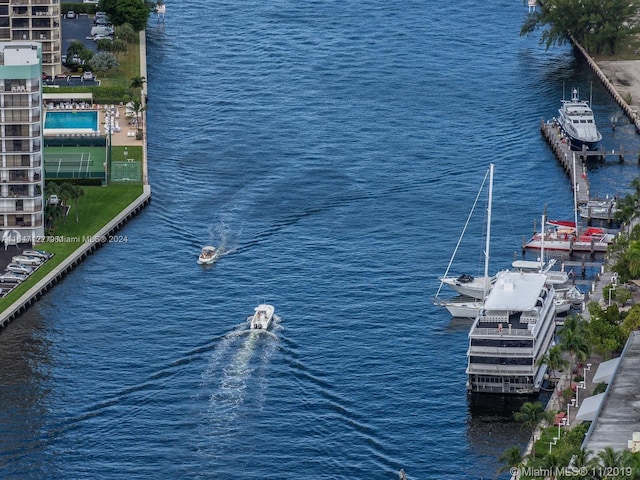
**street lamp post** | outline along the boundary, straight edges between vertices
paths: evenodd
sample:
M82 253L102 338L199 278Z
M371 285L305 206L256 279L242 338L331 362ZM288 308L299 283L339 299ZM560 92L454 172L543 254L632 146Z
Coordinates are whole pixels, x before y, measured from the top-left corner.
M570 407L575 407L576 405L576 399L574 398L575 399L571 399L570 403L567 404L567 425L570 425Z
M553 452L552 451L552 446L557 444L558 437L554 437L552 441L549 442L549 453Z
M564 418L562 418L560 422L558 424L558 438L562 437L561 436L561 426L566 426L568 421L568 418L566 417Z

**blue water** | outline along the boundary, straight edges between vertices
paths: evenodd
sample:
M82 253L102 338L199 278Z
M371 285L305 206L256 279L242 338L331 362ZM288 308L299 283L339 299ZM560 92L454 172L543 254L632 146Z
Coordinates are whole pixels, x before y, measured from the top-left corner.
M489 163L495 164L491 270L508 266L545 207L554 218L571 217L571 185L539 133L539 121L555 116L565 84L593 90L597 118L607 118L620 111L568 47L543 50L536 39L518 36L526 9L521 2L315 1L219 1L206 4L188 0L169 10L164 24L151 20L148 38L148 111L151 205L121 232L126 242L106 244L0 335L0 460L4 478L79 478L394 479L403 467L410 479L494 478L501 452L526 440L526 434L509 419L514 406L495 398L485 406L470 405L464 387L469 322L453 320L431 301ZM591 174L595 191L622 193L639 168L633 163L596 166ZM482 215L477 215L457 255L456 268L465 272L481 264ZM258 302L273 303L280 319L271 335L248 334L246 319ZM639 150L631 127L612 129L603 121L604 143ZM220 245L226 253L211 269L195 265L202 244Z
M98 129L98 115L97 111L66 111L56 112L46 111L44 119L45 119L44 126L45 129Z

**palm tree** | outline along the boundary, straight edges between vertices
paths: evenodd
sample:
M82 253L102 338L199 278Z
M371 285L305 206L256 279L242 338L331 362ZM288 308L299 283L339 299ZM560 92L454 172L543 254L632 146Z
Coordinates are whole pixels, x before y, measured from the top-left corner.
M551 372L551 376L553 379L557 379L557 375L552 375L555 373L565 367L569 366L569 362L562 357L562 350L559 344L550 349L547 353L540 357L536 363L536 366L540 366L546 364Z
M136 76L131 78L130 87L131 90L139 94L143 87L146 82L146 78L143 76Z
M611 470L612 472L619 468L621 464L621 453L615 451L612 447L608 446L598 453L597 459L601 467L605 470ZM613 476L605 476L601 479L604 480L613 479Z
M586 340L585 334L581 326L579 321L574 324L569 317L565 322L565 325L560 332L561 339L560 346L563 351L569 352L570 356L570 372L573 373L574 364L576 359L583 361L587 359L590 354L590 347ZM570 321L569 325L567 325L567 321Z
M546 412L544 408L540 402L525 402L521 407L519 411L514 413L513 416L516 421L521 423L521 428L530 428L533 433L540 422L544 420L549 420L550 414Z
M629 274L633 279L640 277L640 241L632 241L629 246L628 250L625 256L626 261Z
M513 468L517 468L523 465L525 459L519 446L512 446L504 451L499 458L499 462L503 465L497 471L498 474L508 471Z
M65 184L67 187L69 198L73 201L76 219L76 223L80 222L79 221L78 201L80 197L84 196L85 192L80 186L69 184Z
M139 136L142 130L143 117L143 113L146 108L143 104L139 98L134 98L131 102L131 108L134 114L137 121L137 136Z

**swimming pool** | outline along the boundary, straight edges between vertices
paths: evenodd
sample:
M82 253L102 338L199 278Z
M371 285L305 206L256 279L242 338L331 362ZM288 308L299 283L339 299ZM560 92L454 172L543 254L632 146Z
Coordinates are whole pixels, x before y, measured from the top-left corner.
M99 131L98 116L98 111L93 110L89 111L46 111L44 119L44 134L49 135L74 133L85 134Z

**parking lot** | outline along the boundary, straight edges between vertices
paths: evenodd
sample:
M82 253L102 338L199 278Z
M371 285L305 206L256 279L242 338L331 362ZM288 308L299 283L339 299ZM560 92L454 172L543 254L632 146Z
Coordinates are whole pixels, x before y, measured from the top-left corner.
M61 33L62 37L61 52L62 56L66 57L68 49L73 42L77 41L82 42L84 46L95 53L97 50L97 46L90 33L93 26L93 20L86 14L80 14L71 19L62 14L61 23ZM45 78L46 85L69 86L95 86L99 85L99 81L95 79L91 80L83 79L81 74L66 73L52 78ZM66 71L63 64L63 72Z

